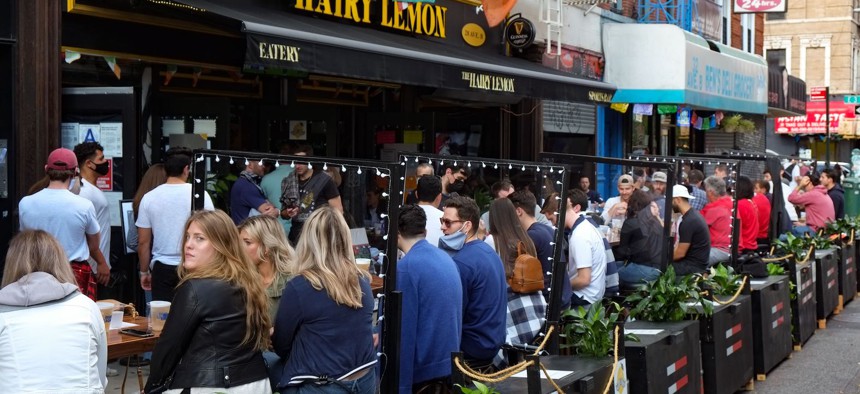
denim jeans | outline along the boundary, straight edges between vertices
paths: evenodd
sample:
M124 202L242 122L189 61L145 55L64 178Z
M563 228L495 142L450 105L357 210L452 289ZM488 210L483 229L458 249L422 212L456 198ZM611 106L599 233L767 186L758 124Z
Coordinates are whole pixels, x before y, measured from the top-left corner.
M280 390L280 394L342 394L346 393L351 394L375 394L377 391L376 366L370 366L366 375L354 381L342 381L321 385L310 382L297 386L291 386Z
M712 267L721 262L725 263L730 261L731 257L729 253L721 249L715 248L711 248L709 257L708 262L708 267Z
M659 277L661 273L658 269L645 265L630 262L618 269L619 279L622 287L627 288L637 286L646 282L655 280Z

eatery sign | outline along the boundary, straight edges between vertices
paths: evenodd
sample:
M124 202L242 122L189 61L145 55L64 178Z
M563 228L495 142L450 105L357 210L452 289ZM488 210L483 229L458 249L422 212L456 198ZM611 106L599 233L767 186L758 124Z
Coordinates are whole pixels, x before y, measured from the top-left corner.
M826 133L827 124L826 103L814 101L816 102L808 102L806 106L807 111L805 116L785 117L780 117L774 118L774 129L776 134L822 134ZM854 105L849 105L839 101L830 101L829 105L830 109L829 114L830 126L831 132L836 132L839 128L841 123L855 119Z
M734 10L733 8L734 13L782 13L786 12L787 0L733 0Z

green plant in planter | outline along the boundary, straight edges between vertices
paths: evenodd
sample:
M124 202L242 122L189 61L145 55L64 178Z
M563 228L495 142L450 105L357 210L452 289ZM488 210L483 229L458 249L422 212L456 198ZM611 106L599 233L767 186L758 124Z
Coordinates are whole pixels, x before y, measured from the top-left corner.
M774 263L767 263L767 271L769 276L784 275L785 275L785 268L782 266L778 264Z
M737 126L738 131L743 132L751 132L755 131L755 124L752 120L748 119L743 119L743 118L738 121L738 128Z
M696 311L694 306L698 304L702 305L704 315L709 316L713 313L713 306L711 302L706 300L700 291L699 282L702 277L691 275L677 277L671 264L662 275L655 280L648 283L625 299L625 304L635 305L631 311L631 316L638 319L656 322L679 321L687 319L688 314Z
M739 126L739 123L742 118L740 114L724 117L720 124L721 128L727 132L731 133L737 131Z
M621 318L621 308L618 304L613 302L608 309L598 302L589 308L580 307L563 311L562 320L568 322L563 326L562 331L567 339L567 343L563 344L561 348L573 348L576 354L588 357L603 357L611 354L614 346L614 326ZM626 334L624 340L639 341L638 337L632 334Z
M784 241L778 239L774 241L774 245L776 246L778 253L782 255L793 254L796 261L803 261L809 249L809 247L805 238L796 236L791 233L787 233Z
M212 200L214 207L228 212L229 204L229 195L233 184L239 178L236 174L228 173L224 175L210 174L207 175L205 188Z
M457 384L463 394L501 394L493 388L483 384L477 381L472 381L476 388L474 389Z
M707 282L711 287L714 294L721 296L730 296L735 294L739 288L742 279L742 275L736 274L733 268L724 266L723 264L719 264L716 266L711 268Z
M479 208L480 211L483 212L488 210L492 199L489 192L486 188L480 188L474 191L474 199Z
M813 236L808 238L805 243L807 248L812 245L814 245L816 250L823 250L831 248L838 248L838 246L835 246L830 236L826 235L821 235L817 233Z

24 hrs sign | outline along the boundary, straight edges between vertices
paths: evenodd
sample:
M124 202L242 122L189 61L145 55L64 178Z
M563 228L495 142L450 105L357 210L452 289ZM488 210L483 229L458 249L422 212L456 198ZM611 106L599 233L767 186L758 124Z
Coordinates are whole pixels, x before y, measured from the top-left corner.
M786 12L786 0L733 0L735 13L782 13Z

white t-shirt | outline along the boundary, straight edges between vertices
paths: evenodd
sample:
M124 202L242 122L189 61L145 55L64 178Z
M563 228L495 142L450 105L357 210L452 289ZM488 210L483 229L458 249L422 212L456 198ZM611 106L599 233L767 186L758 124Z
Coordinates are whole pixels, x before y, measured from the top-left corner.
M100 237L99 248L103 255L108 267L111 267L110 256L111 224L111 216L107 201L103 192L97 187L86 180L82 178L82 186L80 190L79 196L83 197L92 202L95 210L97 220L100 227ZM97 271L97 264L91 257L89 261L94 273Z
M609 213L612 207L621 201L620 196L615 196L610 198L605 202L603 210L601 214L605 225L608 225L610 220Z
M593 303L603 298L605 291L605 274L607 262L606 251L602 237L596 228L586 220L574 228L569 239L568 266L568 273L571 280L575 278L580 268L591 268L591 280L589 285L582 289L572 291L579 297Z
M192 185L187 183L181 184L162 184L144 195L141 201L136 226L140 228L149 228L152 232L151 263L157 261L167 265L178 265L181 260L182 243L184 236L184 226L192 211ZM205 192L204 203L204 210L215 210L209 194Z
M441 225L440 220L443 216L443 211L431 205L418 204L425 211L426 217L426 223L425 227L427 232L425 240L433 246L438 246L439 239L442 237L443 233L441 229Z
M90 255L86 235L98 234L100 230L93 205L89 200L74 194L64 189L52 189L46 188L32 195L22 198L19 204L20 230L43 230L54 236L63 248L69 261L86 261Z

